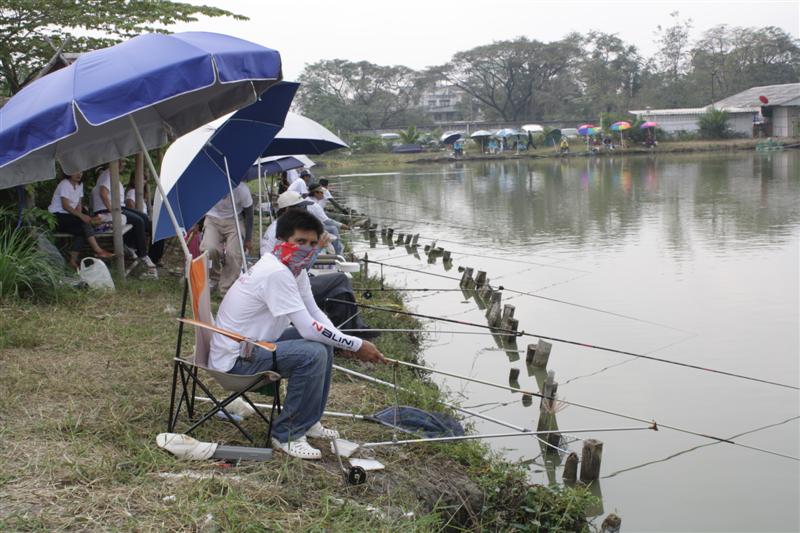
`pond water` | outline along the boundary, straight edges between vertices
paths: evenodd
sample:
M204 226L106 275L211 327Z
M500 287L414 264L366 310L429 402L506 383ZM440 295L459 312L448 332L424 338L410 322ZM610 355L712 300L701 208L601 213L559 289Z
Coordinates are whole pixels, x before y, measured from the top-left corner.
M532 294L504 293L502 302L514 305L521 330L639 353L798 386L800 218L800 151L768 154L748 153L477 162L361 169L332 179L336 193L352 206L398 232L419 233L421 246L435 240L454 257L449 272L438 258L431 264L420 246L417 258L405 248L355 241L357 254L420 272L383 267L383 275L391 285L410 288L458 288L458 281L428 275L460 276L458 265L486 271L491 284ZM593 514L619 513L625 531L797 531L800 527L800 462L669 430L570 435L569 429L642 426L635 422L571 406L556 412L557 425L567 435L604 441L601 478L592 488L603 500ZM555 342L547 369L554 371L560 398L726 438L745 444L796 456L800 453L800 398L798 391L688 368ZM424 360L431 367L507 384L510 371L517 368L520 388L538 391L542 376L526 366L524 354L502 350L492 336L445 333L480 329L429 321ZM433 376L460 404L517 425L535 429L540 415L538 399L456 379ZM543 446L530 436L490 440L512 459L528 460L534 482L561 482L564 455L542 454ZM419 312L485 324L484 311L458 291L408 293L410 307ZM473 419L475 431L493 433L510 431L489 421ZM568 448L580 454L581 442L566 438ZM520 338L517 348L523 351L533 339Z

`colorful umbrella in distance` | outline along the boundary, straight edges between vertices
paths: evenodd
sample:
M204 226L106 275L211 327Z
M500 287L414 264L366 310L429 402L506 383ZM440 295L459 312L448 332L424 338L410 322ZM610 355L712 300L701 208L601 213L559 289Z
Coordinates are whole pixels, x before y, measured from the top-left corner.
M613 123L610 128L613 131L623 131L631 128L631 124L629 122L625 121L619 121L614 123Z
M640 127L640 129L654 128L658 126L657 122L651 121L645 121Z
M596 128L596 126L591 124L583 124L578 127L577 130L580 135L590 135L589 130Z

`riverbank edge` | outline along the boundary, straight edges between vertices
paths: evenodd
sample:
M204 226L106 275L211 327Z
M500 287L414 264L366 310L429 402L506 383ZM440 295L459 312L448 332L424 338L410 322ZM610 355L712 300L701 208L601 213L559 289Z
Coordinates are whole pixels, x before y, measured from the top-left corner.
M755 150L756 145L764 139L734 139L715 141L679 141L661 142L654 150L642 147L618 148L612 151L602 151L595 153L585 150L585 144L573 143L571 152L565 157L550 148L543 148L518 154L513 152L491 155L486 154L470 155L469 150L465 156L457 158L443 152L429 157L419 157L423 154L399 154L383 153L347 155L337 152L315 158L318 168L341 170L352 167L409 164L454 163L454 162L565 159L588 157L645 156L656 156L660 154L680 154ZM800 149L800 137L780 139L784 144L784 149Z
M592 499L588 492L528 485L523 467L502 460L477 441L380 448L374 456L388 467L382 472L370 473L366 485L345 486L335 457L322 443L323 461L303 461L278 454L268 463L221 464L179 461L155 447L155 435L163 430L171 370L170 358L175 346L176 318L182 283L176 271L158 281L128 281L112 293L68 292L54 302L3 301L0 317L0 416L1 420L0 474L0 529L7 531L90 529L148 530L213 529L236 531L244 529L426 531L447 529L506 530L514 524L553 523L566 532L586 529L581 511ZM328 410L371 414L396 400L391 392L335 372ZM400 403L440 412L443 393L422 374L398 370L397 383L412 392L398 397ZM325 418L326 424L338 428L346 438L360 442L387 440L392 434L385 427L358 420ZM387 355L418 362L423 340L410 334L384 334L377 343ZM230 425L216 421L195 433L200 440L247 445ZM372 327L418 329L419 324L408 317L367 312L364 317ZM339 360L345 366L391 382L394 378L392 368ZM378 293L373 303L406 308L396 293ZM356 276L353 283L376 287L381 282ZM244 424L257 435L263 432L252 416ZM183 350L192 350L191 332L184 337Z

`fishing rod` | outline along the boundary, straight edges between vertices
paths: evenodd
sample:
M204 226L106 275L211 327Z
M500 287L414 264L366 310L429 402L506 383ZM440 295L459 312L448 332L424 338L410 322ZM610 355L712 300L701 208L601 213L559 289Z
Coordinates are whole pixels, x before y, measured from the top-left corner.
M435 399L436 402L444 406L466 415L478 418L521 432L532 433L533 430L526 428L468 409L453 404L440 399ZM400 386L335 364L334 363L333 368L346 374L368 382L390 388L396 391L408 393L413 393L408 389ZM562 453L569 453L569 450L553 445L546 440L539 437L536 437L539 442L553 449Z
M656 326L684 333L695 333L665 324L652 321L603 309L558 299L528 292L511 289L504 286L502 290L515 294L527 296L533 298L538 299L600 313L637 322ZM460 278L401 266L362 258L358 261L409 271L458 281L462 279Z
M453 323L506 333L513 333L519 337L523 336L563 343L597 350L640 358L673 365L705 371L727 376L800 391L800 387L773 381L735 373L668 359L593 344L534 333L528 333L524 331L516 331L505 328L496 327L448 318L434 316L382 307L356 303L331 298L325 300L342 303L348 303L355 306L378 311L394 313L419 318Z
M639 426L633 427L599 428L583 429L555 430L546 430L527 432L518 432L464 435L441 437L435 437L401 440L397 440L363 443L358 446L364 449L395 445L438 442L450 442L468 440L492 438L514 437L521 436L536 436L556 434L561 434L562 432L577 433L589 433L652 430L658 430L652 425L644 427Z
M374 328L356 329L344 329L338 328L343 332L392 332L415 333L438 334L454 334L477 335L508 336L517 336L513 333L491 333L450 330L413 329L378 329Z
M652 429L665 428L680 432L760 452L785 458L800 462L800 458L774 451L745 444L728 439L707 434L676 426L665 424L631 415L592 406L585 404L558 399L561 404L577 407L652 425ZM457 374L387 357L387 361L395 364L439 374L455 378L511 391L550 400L552 399L538 392L528 391L519 388L491 382L463 375Z

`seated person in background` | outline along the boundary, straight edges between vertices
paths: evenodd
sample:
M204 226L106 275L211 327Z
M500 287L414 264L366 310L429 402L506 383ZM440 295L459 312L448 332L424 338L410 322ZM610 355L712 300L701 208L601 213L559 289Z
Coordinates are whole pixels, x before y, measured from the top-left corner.
M300 177L294 181L290 184L287 190L296 192L302 195L308 194L308 188L307 186L312 177L310 171L304 170L300 173Z
M152 221L149 216L148 211L149 193L147 181L143 181L143 202L141 211L136 211L136 200L135 171L133 171L130 176L125 195L125 207L127 211L133 211L145 218L146 225L146 229L149 239L152 235ZM148 255L157 266L161 266L160 262L164 252L165 239L150 244Z
M278 195L282 194L288 190L289 184L287 172L280 172L280 181L278 187Z
M125 207L125 193L123 188L120 184L119 197L122 213L125 217L128 224L132 226L130 231L125 234L124 239L125 243L135 249L134 256L147 268L145 277L158 278L156 266L148 254L146 231L148 224L147 216L140 212ZM112 206L110 193L111 185L110 169L106 166L101 172L92 191L92 210L95 215L104 215L104 220L109 220ZM123 169L121 163L120 174Z
M569 151L569 143L566 136L562 136L560 142L559 146L561 154L562 153L568 153Z
M209 364L215 370L243 375L248 375L273 369L289 380L281 414L272 423L272 445L291 456L306 459L321 459L321 452L307 443L306 436L318 438L338 438L338 433L321 425L320 420L326 405L330 386L334 348L354 352L355 357L366 362L385 362L385 358L373 344L341 333L320 310L314 301L305 268L312 262L323 230L321 223L313 216L299 209L285 213L278 221L276 233L279 242L273 253L267 254L235 282L221 303L216 322L219 327L240 333L248 338L277 343L275 354L255 346L247 358L241 357L239 343L217 334L212 337Z
M74 235L69 251L69 265L78 270L78 257L79 253L87 241L98 258L109 258L115 255L98 246L92 222L99 222L99 219L93 219L83 212L83 195L82 172L68 175L62 173L62 178L55 190L48 210L55 215L57 224L56 231Z
M309 192L307 198L314 202L307 207L308 212L312 214L320 220L326 232L336 237L332 244L337 255L341 255L344 248L340 238L340 229L349 230L347 225L332 219L328 217L324 210L323 206L325 201L324 196L326 189L317 183L311 183L308 188Z
M329 180L326 178L320 178L319 183L325 190L323 199L325 203L321 204L324 209L329 202L332 205L343 214L348 214L349 212L347 209L337 202L333 195L329 186Z
M253 202L252 195L246 184L242 182L233 190L236 212L230 194L228 194L216 203L208 212L205 217L203 238L200 247L202 251L208 251L212 267L212 277L218 279L218 287L221 295L225 295L241 273L245 258L242 257L236 225L236 218L240 218L239 227L242 232L245 253L250 252L253 227ZM224 250L224 266L220 267L222 262Z

